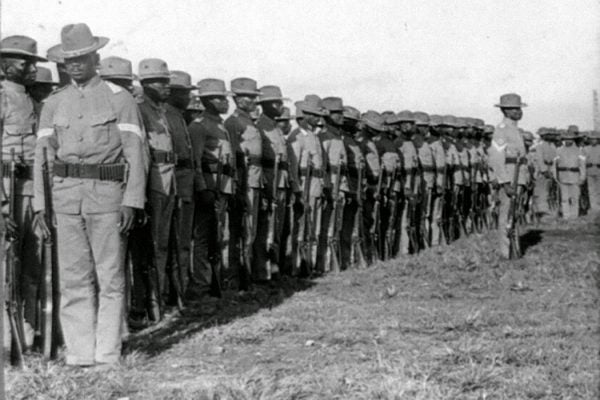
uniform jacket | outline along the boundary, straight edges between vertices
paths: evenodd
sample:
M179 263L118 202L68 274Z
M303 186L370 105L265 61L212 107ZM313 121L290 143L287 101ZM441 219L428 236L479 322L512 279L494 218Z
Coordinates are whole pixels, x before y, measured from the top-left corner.
M404 185L404 189L410 189L413 184L410 178L413 174L418 162L417 157L417 152L413 142L409 140L404 140L398 149L401 155L403 162L403 168L404 176L406 177Z
M381 172L381 168L380 161L377 148L374 142L363 135L359 134L356 138L356 140L360 147L366 162L367 174L367 178L370 184L374 184L376 183Z
M165 113L173 145L173 149L177 159L175 170L175 177L178 197L184 200L191 200L194 192L194 175L191 140L182 111L169 104L165 104Z
M228 194L234 193L235 157L228 131L226 130L221 117L205 112L201 117L194 120L188 127L192 144L194 160L195 170L194 178L195 182L194 188L198 191L207 190L216 190L217 172L216 174L218 160L219 148L221 149L221 161L224 167L221 182L220 192Z
M423 178L425 182L426 188L431 189L436 182L436 165L433 150L427 142L424 142L420 148L416 148L417 154L418 159L420 164L423 169Z
M512 182L515 166L518 165L514 162L517 155L520 157L525 157L526 153L524 142L517 126L517 122L504 117L502 122L495 129L492 139L492 144L489 149L489 162L492 172L491 180L496 180L499 184L503 184ZM527 164L519 163L519 184L526 185L529 179L528 169Z
M287 141L281 129L277 126L276 121L261 113L256 125L260 132L262 137L262 156L263 172L265 179L265 186L270 194L274 184L275 174L275 160L279 154L281 164L279 166L277 188L285 188L298 185L290 180L291 177L290 172L294 166L290 164L289 150Z
M238 171L242 173L239 177L240 180L246 177L246 182L240 182L241 187L245 186L257 189L263 187L263 181L262 156L263 146L261 134L248 113L242 110L236 109L232 115L225 121L225 126L229 133L231 139L237 143L236 147L236 156ZM243 165L248 166L244 172Z
M542 141L536 145L536 152L538 156L538 168L540 172L545 172L549 170L553 163L553 161L556 156L556 146L552 143L546 141Z
M13 151L18 163L27 163L32 164L35 155L36 137L35 133L36 129L37 120L34 103L30 96L26 93L25 86L9 81L1 81L0 98L1 104L0 113L0 117L3 123L2 142L2 159L6 162L10 161L11 155ZM17 194L31 196L33 195L33 180L16 179L15 190ZM5 187L8 188L8 182L5 182Z
M442 144L441 140L436 140L428 144L432 152L434 161L436 169L436 186L442 187L444 183L444 172L446 165L446 156L444 148ZM445 178L448 179L448 177Z
M587 163L591 165L586 171L588 176L596 177L600 176L600 145L594 145L589 147Z
M148 96L144 95L138 106L141 113L142 118L150 151L151 160L149 176L149 184L148 188L153 191L168 195L176 193L175 166L174 162L156 162L152 154L157 151L174 153L173 141L168 122L164 105L158 104L151 100Z
M333 187L338 178L336 177L340 171L346 164L348 159L342 137L341 130L338 128L327 124L325 131L321 135L322 143L325 156L324 158L327 160L329 169L327 174L326 183L327 186Z
M341 185L340 189L345 192L356 194L358 194L358 173L359 165L362 169L363 178L362 183L364 189L366 182L365 160L360 147L358 143L352 138L350 134L342 133L342 140L344 145L347 158L345 172L341 180Z
M308 165L309 156L311 160L312 177L310 183L310 195L314 197L319 197L322 195L324 170L323 159L323 151L320 140L315 133L309 126L304 124L299 126L295 130L291 132L288 139L298 164L300 180L300 184L303 188L304 182L305 172Z
M584 155L582 155L578 147L574 145L569 146L563 146L557 149L557 154L554 160L553 171L554 176L560 183L567 184L581 184L586 178L586 160Z
M122 205L142 209L145 201L146 176L143 160L143 144L141 124L135 100L127 91L116 85L102 81L97 75L83 86L68 85L57 91L47 99L42 111L35 154L34 177L34 199L33 206L35 211L44 210L44 193L42 175L43 149L47 148L49 161L58 160L65 163L107 164L127 162L129 171L127 182L105 181L89 179L53 177L53 197L55 212L67 214L92 213L105 213L118 211Z

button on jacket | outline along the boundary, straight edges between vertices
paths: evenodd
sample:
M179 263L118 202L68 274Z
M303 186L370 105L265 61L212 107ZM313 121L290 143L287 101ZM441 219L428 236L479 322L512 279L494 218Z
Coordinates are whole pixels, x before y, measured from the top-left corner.
M512 182L514 171L516 164L514 158L518 156L525 157L526 152L523 139L517 126L517 122L505 117L502 122L495 129L492 139L492 144L488 150L490 167L492 171L492 181L495 180L500 184L508 183ZM519 184L523 185L527 184L529 179L528 168L526 164L520 164L519 179Z
M53 177L53 195L55 212L68 214L117 212L121 206L143 208L145 199L146 177L143 162L142 133L137 106L132 96L119 86L106 82L96 76L83 86L69 85L57 91L47 99L42 111L36 149L34 175L34 210L44 210L44 197L42 176L43 148L48 148L48 157L67 163L102 164L107 163L128 163L128 182L105 181L86 179Z

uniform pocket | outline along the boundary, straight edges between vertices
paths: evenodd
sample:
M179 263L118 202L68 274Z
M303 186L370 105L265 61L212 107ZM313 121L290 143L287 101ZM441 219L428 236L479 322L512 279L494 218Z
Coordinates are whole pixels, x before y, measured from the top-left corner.
M116 115L112 113L103 113L92 116L90 123L92 130L92 135L90 139L90 143L97 145L105 145L109 143L112 133L115 132L116 134Z

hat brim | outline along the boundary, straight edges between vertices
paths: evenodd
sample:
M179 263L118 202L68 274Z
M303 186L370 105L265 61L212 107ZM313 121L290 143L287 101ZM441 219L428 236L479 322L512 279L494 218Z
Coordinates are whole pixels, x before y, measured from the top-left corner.
M48 59L32 53L20 49L2 48L4 49L0 49L0 54L7 55L13 55L22 58L32 59L36 61L42 62L46 62L49 60Z
M209 92L199 93L198 96L201 97L220 96L232 96L233 94L233 93L229 91L220 92L212 91L214 92Z
M257 101L257 103L267 102L272 101L289 101L292 99L285 97L266 97L264 98L259 98Z
M96 51L105 46L109 41L109 39L105 37L93 36L94 44L91 46L82 49L65 51L62 47L59 49L58 56L63 58L64 60L77 57L91 53Z
M169 87L175 89L195 90L197 89L197 86L192 85L188 86L181 85L177 84L170 84Z
M113 75L99 74L102 79L122 79L134 81L134 76L132 75L123 75L117 74Z
M525 103L515 104L505 104L499 103L501 104L496 104L493 106L500 108L523 108L529 106Z
M321 116L326 116L328 113L325 111L312 108L305 108L303 107L299 109L304 113L312 115Z
M363 120L366 125L371 128L375 130L380 132L384 132L386 131L386 127L384 125L372 122L372 121L367 120Z
M232 90L233 96L241 96L248 95L259 96L263 94L263 93L259 91L245 90L234 90L233 92Z

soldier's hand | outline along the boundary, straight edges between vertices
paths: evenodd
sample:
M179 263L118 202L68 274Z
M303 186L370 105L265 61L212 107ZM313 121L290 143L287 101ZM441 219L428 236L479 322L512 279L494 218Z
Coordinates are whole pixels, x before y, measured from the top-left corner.
M508 197L512 197L514 195L514 191L511 184L509 183L505 183L503 186L505 192Z
M128 234L132 227L135 221L135 209L131 207L125 206L121 206L120 213L120 223L119 225L121 234Z
M137 226L141 227L146 225L148 221L148 214L146 210L144 209L137 209L136 211L135 222L136 226Z
M51 234L50 230L46 223L45 211L38 211L34 217L34 226L36 226L40 229L43 239L48 239ZM9 220L14 224L15 223L11 219L7 219L6 218L7 232L11 231L10 230L9 225ZM16 223L14 226L16 232Z

